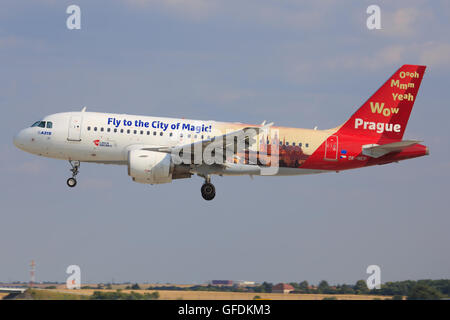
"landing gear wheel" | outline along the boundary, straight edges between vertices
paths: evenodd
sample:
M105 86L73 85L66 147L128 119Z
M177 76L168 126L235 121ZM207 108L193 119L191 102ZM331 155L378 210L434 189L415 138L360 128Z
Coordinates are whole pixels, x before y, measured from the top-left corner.
M215 196L215 188L213 184L207 182L202 185L201 190L202 197L206 200L212 200Z
M80 163L80 161L73 160L75 161L69 160L69 162L72 168L72 169L69 170L72 172L72 177L67 180L67 185L72 188L76 186L77 182L75 178L79 171Z
M67 185L72 188L76 186L77 182L75 178L69 178L67 181Z

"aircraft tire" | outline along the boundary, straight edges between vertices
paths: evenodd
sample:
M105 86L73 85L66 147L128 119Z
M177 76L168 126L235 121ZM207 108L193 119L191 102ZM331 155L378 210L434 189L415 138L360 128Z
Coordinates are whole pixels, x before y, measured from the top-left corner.
M201 193L203 198L208 201L211 200L215 197L215 188L213 184L209 183L204 183L201 188Z
M72 178L69 178L67 181L67 185L72 188L76 186L77 182L76 179Z

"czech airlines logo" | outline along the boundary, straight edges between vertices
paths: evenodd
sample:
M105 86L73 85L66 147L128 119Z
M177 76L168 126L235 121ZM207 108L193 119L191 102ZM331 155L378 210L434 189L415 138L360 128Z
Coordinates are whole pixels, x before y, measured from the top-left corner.
M113 146L110 142L97 140L95 140L92 142L96 145L94 146L101 147L111 147Z
M386 117L392 116L390 115L393 114L398 114L399 110L399 108L395 108L391 107L391 108L383 106L385 105L385 104L377 102L376 103L370 102L370 105L372 113L376 113L381 114Z

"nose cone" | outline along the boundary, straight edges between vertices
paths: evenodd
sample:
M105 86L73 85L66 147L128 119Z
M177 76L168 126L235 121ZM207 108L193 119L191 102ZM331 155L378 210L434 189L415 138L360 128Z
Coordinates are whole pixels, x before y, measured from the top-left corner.
M20 149L24 150L25 144L24 130L22 130L17 134L16 134L13 140L15 146Z

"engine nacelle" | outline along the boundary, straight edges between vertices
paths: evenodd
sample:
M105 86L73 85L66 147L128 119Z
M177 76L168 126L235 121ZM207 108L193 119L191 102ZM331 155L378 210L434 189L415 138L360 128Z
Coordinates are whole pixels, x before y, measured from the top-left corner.
M174 167L171 157L172 154L153 151L139 150L131 150L128 154L128 173L135 182L151 184L157 184L168 183L172 181L172 175Z

